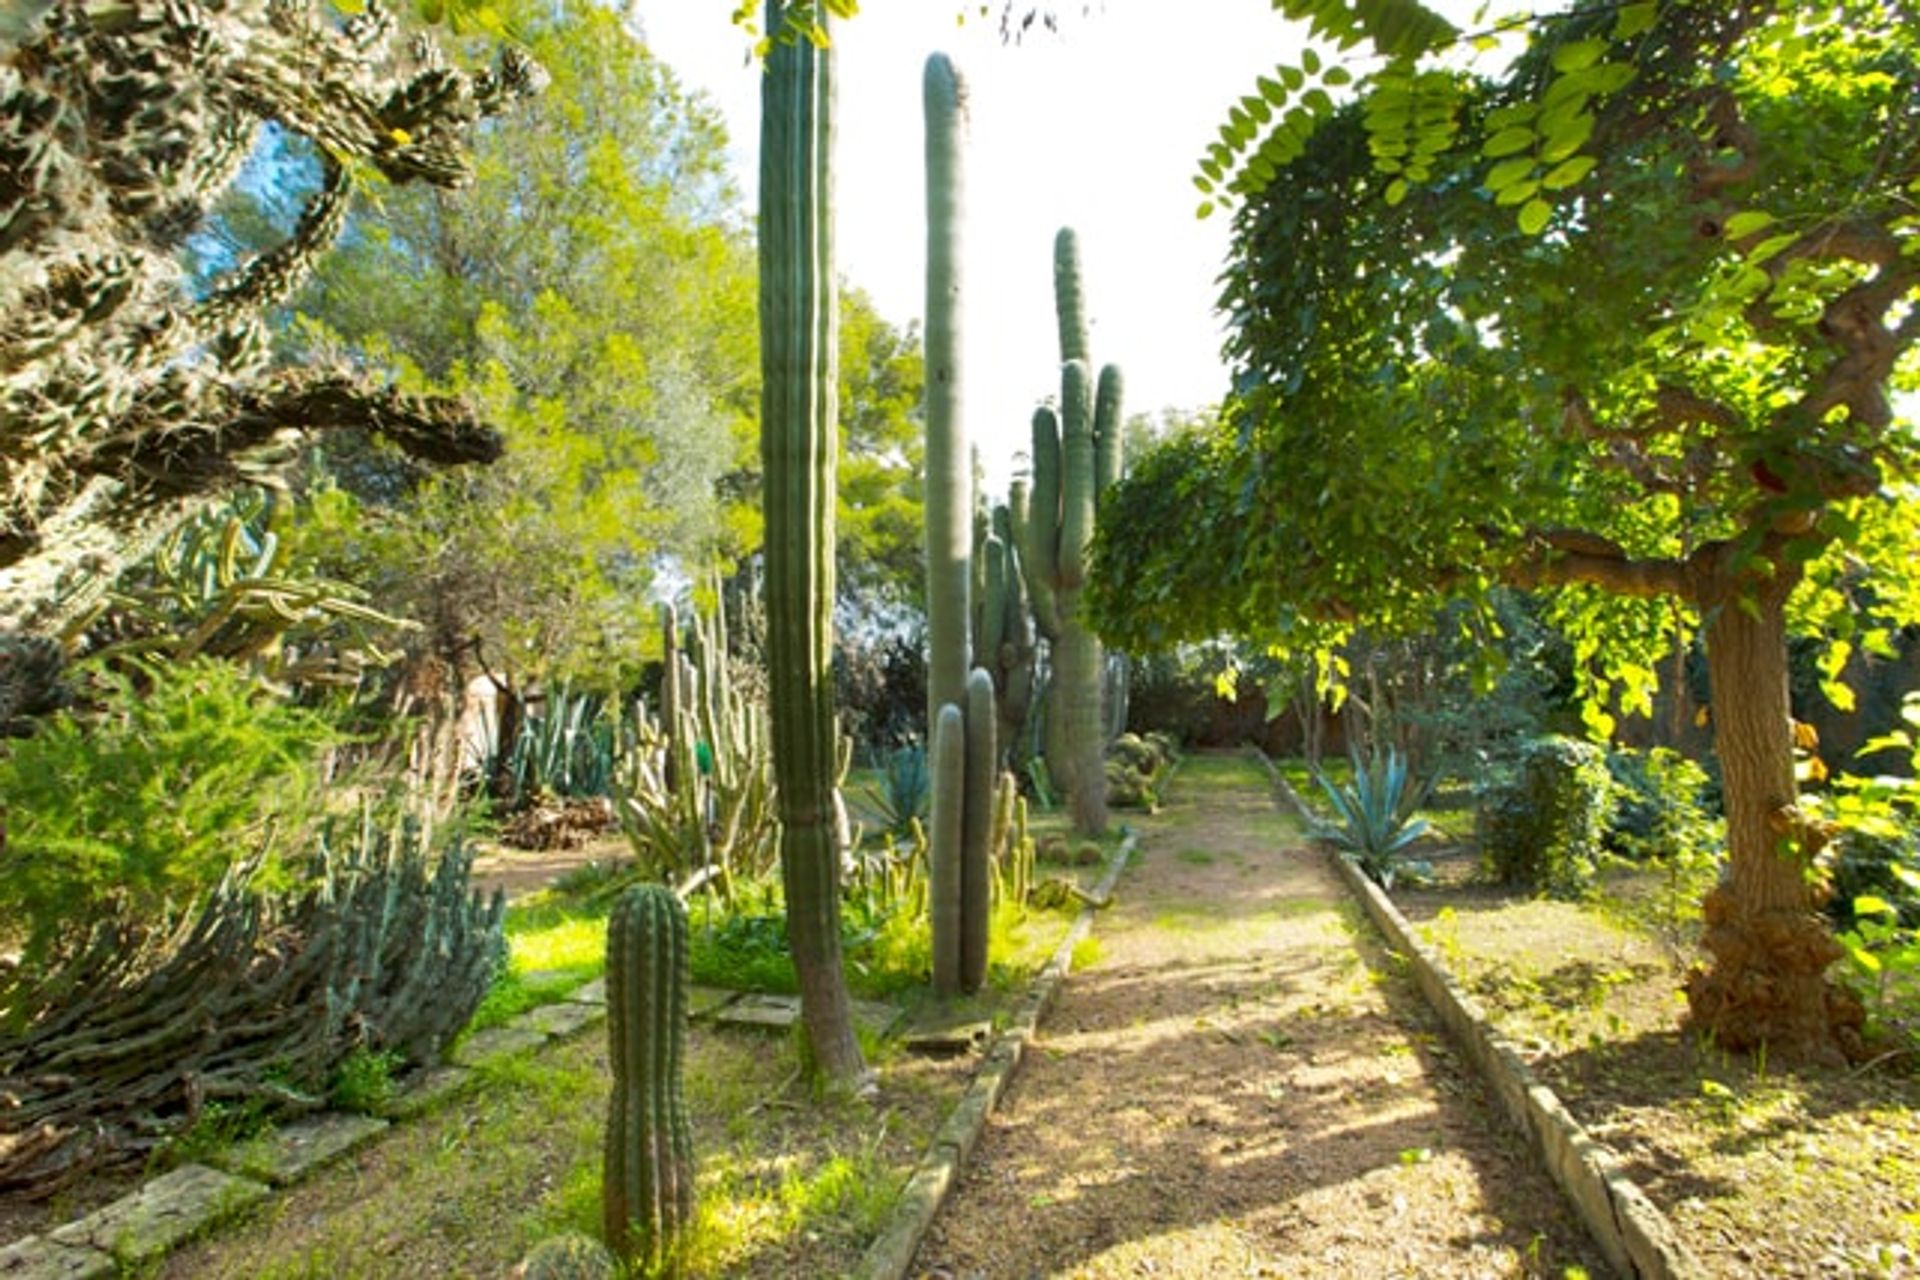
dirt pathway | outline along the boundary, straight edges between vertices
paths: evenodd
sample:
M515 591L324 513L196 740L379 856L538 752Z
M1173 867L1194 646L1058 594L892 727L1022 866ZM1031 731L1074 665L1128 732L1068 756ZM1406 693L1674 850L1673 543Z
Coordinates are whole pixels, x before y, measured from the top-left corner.
M1165 812L1142 823L1140 852L1096 930L1101 958L1071 978L918 1257L914 1274L958 1280L1040 1277L1424 1277L1607 1274L1555 1191L1490 1109L1478 1080L1444 1042L1410 983L1365 927L1321 855L1301 848L1298 832L1271 804L1257 764L1204 757L1182 765Z

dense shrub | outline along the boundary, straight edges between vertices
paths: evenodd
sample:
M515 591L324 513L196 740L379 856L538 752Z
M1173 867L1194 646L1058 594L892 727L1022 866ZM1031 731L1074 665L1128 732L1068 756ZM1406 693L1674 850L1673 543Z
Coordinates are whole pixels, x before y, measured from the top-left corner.
M1606 765L1612 784L1612 803L1603 843L1609 852L1636 862L1675 860L1690 863L1711 857L1724 843L1723 825L1702 800L1709 782L1707 772L1697 763L1668 748L1657 747L1645 752L1622 748L1607 752Z
M0 790L8 868L0 880L0 918L25 922L21 941L32 960L117 909L156 924L185 902L214 887L235 862L256 860L271 880L284 853L303 842L322 801L315 758L335 733L321 716L262 695L254 681L236 666L205 659L128 675L102 674L94 710L64 710L0 752Z
M1851 929L1857 922L1855 900L1867 896L1888 903L1900 928L1920 928L1920 891L1913 887L1910 877L1899 874L1895 868L1920 868L1920 846L1909 831L1897 834L1843 827L1828 850L1832 891L1825 908L1838 930Z
M1591 744L1554 734L1530 740L1521 750L1513 776L1490 787L1482 801L1478 828L1484 857L1501 880L1556 897L1578 898L1590 889L1605 826L1611 784L1602 751Z

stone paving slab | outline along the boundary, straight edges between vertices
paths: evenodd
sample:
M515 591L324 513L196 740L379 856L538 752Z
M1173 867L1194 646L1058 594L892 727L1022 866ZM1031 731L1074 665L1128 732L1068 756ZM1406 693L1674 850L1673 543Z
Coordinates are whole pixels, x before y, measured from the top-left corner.
M71 1246L85 1246L109 1252L123 1261L138 1262L164 1253L213 1223L267 1196L270 1188L260 1182L227 1174L203 1165L188 1164L150 1181L134 1192L77 1221L50 1232L52 1241Z
M739 992L723 988L696 985L691 987L689 993L689 1017L695 1019L716 1015L740 998Z
M443 1066L430 1071L390 1101L382 1110L389 1119L399 1119L411 1117L434 1107L467 1087L473 1077L469 1068L454 1066Z
M276 1186L287 1186L317 1167L347 1153L389 1127L388 1120L352 1113L328 1112L283 1126L232 1149L216 1162L232 1173L264 1180Z
M0 1247L0 1276L8 1280L105 1280L116 1275L119 1266L110 1255L91 1248L63 1245L34 1235Z
M797 1024L802 1016L799 997L786 995L744 994L724 1005L714 1014L715 1020L723 1024L758 1027L775 1030L784 1030ZM857 1000L850 1001L853 1020L856 1026L876 1036L886 1035L902 1016L902 1011L891 1003Z
M595 1004L604 1005L606 1001L606 985L605 978L601 977L588 982L571 993L566 997L567 1001L582 1004Z
M606 1017L605 1005L564 1001L535 1008L510 1024L517 1028L530 1028L550 1037L558 1038L571 1036Z
M529 1051L543 1045L549 1037L543 1032L519 1025L506 1025L491 1028L478 1032L466 1039L450 1057L456 1065L471 1066L492 1057Z

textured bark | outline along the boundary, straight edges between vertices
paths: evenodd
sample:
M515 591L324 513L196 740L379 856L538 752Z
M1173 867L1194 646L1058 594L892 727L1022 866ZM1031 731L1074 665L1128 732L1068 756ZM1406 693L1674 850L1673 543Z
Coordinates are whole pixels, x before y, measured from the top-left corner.
M1804 515L1764 536L1753 560L1777 566L1769 577L1741 568L1728 541L1705 544L1683 560L1634 560L1612 542L1572 530L1537 534L1529 556L1509 567L1507 580L1528 587L1585 583L1639 598L1676 597L1701 610L1711 686L1711 714L1728 828L1728 862L1722 881L1705 899L1703 945L1712 962L1693 971L1686 984L1690 1022L1725 1048L1814 1056L1858 1049L1862 1014L1858 1002L1825 978L1825 969L1843 954L1821 909L1826 891L1814 863L1827 834L1798 808L1788 681L1786 603L1799 579L1783 549L1789 537L1805 533L1811 518Z
M760 196L760 322L763 373L762 448L765 475L767 599L773 750L781 825L780 851L790 947L799 979L803 1014L814 1071L834 1088L863 1089L870 1080L856 1039L842 966L834 798L837 752L830 662L834 589L834 506L837 427L837 290L833 254L833 51L804 39L776 40L763 75ZM765 30L783 32L786 15L782 0L768 0Z
M1858 1028L1858 1008L1828 984L1824 970L1842 954L1819 907L1825 895L1811 864L1822 837L1798 814L1787 674L1785 603L1794 583L1784 574L1753 585L1744 602L1725 580L1708 584L1706 637L1716 749L1721 764L1729 857L1724 879L1706 898L1704 946L1713 962L1690 975L1686 988L1692 1023L1724 1047L1816 1055L1851 1041Z

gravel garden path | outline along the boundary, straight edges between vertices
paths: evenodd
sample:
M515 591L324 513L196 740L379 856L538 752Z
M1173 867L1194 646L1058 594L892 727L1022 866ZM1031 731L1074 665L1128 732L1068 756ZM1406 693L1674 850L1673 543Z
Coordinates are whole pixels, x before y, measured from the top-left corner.
M1329 866L1270 801L1264 774L1251 761L1203 757L1183 764L1162 813L1140 822L1141 848L1097 926L1098 959L1072 975L920 1251L912 1274L947 1280L1012 1277L1457 1277L1607 1274L1558 1193L1491 1108L1478 1078L1442 1039L1416 990L1366 926Z

